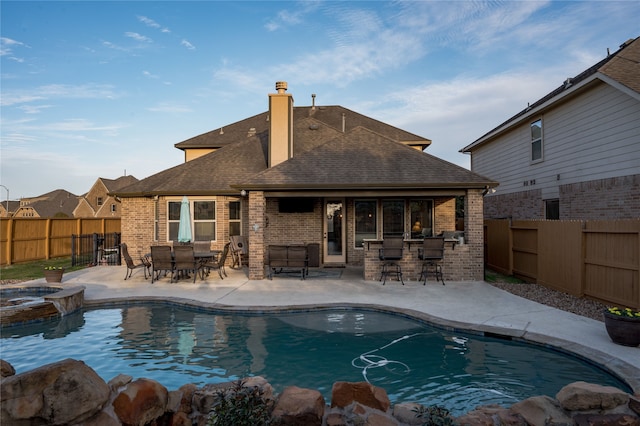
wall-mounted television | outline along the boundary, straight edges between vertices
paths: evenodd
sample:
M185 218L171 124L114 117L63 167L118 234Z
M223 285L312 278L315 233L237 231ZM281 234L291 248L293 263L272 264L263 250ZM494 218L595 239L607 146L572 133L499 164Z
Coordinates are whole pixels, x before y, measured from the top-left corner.
M314 198L308 198L297 197L293 198L279 198L279 213L306 213L314 211Z

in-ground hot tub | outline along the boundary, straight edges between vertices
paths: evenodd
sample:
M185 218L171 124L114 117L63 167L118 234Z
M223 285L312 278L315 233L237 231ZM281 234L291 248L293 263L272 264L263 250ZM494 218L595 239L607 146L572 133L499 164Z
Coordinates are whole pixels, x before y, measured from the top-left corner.
M0 289L0 326L2 327L44 320L50 318L64 315L75 311L83 307L85 286L68 287L70 288L43 286L13 286Z

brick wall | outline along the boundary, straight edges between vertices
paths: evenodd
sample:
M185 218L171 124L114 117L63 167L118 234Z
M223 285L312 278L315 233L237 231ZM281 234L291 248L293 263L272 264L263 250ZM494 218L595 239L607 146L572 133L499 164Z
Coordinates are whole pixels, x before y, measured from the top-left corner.
M251 191L249 194L249 215L248 213L249 227L247 233L249 237L249 280L260 280L264 279L265 273L264 267L265 255L264 249L265 233L267 225L266 220L266 200L262 191Z
M632 219L640 217L640 174L627 176L596 180L560 186L560 219L583 219L587 220L620 219Z
M617 177L563 185L559 185L560 220L596 220L633 219L640 216L640 175L628 175L630 176ZM484 204L484 214L486 219L495 219L511 217L516 220L539 219L545 219L545 206L540 189L516 193L496 195L485 197Z
M515 193L494 195L489 196L484 198L484 217L488 219L494 219L511 217L515 219L544 219L544 208L540 189Z
M143 197L136 198L123 198L121 204L121 240L128 245L129 254L135 259L150 252L150 247L154 242L154 199Z

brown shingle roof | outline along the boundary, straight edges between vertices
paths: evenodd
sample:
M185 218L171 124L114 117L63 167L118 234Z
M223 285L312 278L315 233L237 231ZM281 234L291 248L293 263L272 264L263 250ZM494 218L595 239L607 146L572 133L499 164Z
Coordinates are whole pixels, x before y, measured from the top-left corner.
M375 189L422 188L426 189L441 188L481 188L494 182L468 170L427 154L393 141L368 129L358 127L314 149L302 153L285 162L264 171L245 181L241 181L235 186L240 189L317 189Z
M318 124L322 124L340 133L343 129L343 113L345 133L357 127L364 127L397 141L411 141L420 142L427 146L431 143L429 139L419 136L355 112L340 106L308 106L306 107L294 107L294 124L309 118L316 120ZM205 133L176 144L175 147L180 149L195 148L219 148L235 142L240 139L245 138L252 128L257 133L269 132L268 111L259 114L218 129Z
M193 195L236 194L242 189L275 187L292 189L299 188L452 188L481 187L495 183L468 170L401 144L400 141L428 140L340 107L294 108L294 158L267 171L269 125L265 114L254 116L224 128L224 132L214 131L175 145L185 147L186 143L210 143L210 137L222 142L217 150L154 175L113 192L121 197L164 195ZM342 115L345 111L345 133L342 132ZM372 127L355 126L356 121ZM256 133L248 137L251 126Z

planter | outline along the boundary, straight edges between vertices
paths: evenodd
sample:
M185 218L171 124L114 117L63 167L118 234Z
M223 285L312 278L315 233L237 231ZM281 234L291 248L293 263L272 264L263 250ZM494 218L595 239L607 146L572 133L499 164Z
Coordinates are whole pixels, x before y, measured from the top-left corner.
M640 319L613 314L605 310L604 316L606 331L613 342L621 345L635 347L640 345Z
M45 278L46 282L51 283L59 283L62 281L62 277L64 272L64 269L57 269L55 270L45 270L44 273Z

